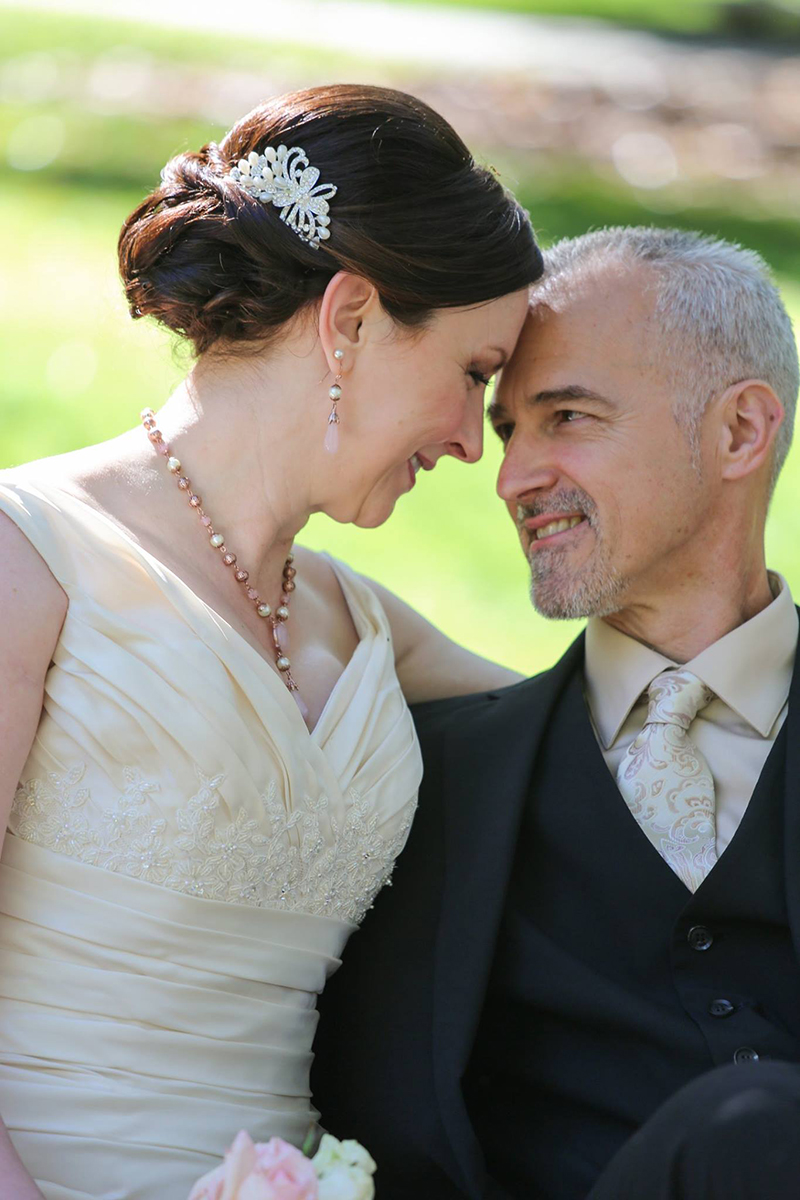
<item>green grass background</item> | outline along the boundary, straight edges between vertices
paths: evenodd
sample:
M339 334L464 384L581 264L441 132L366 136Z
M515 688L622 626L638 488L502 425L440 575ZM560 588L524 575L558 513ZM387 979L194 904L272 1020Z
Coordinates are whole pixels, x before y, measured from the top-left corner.
M158 407L189 364L185 352L154 327L129 321L115 275L115 242L122 219L157 178L159 168L170 154L223 133L208 122L103 113L76 101L22 100L4 89L0 101L0 467L41 457L107 438L135 424L145 403ZM470 469L447 460L401 501L392 520L377 531L360 531L314 517L300 540L327 549L394 589L460 642L519 669L532 672L551 664L581 626L544 621L532 612L527 596L527 572L512 526L493 489L500 453L489 439L483 461ZM681 224L740 241L761 251L776 271L796 324L800 319L800 223L788 215L767 217L729 185L717 193L695 194L690 206L678 193L652 197L565 160L504 160L492 146L478 147L480 155L497 164L531 212L543 242L608 223ZM134 47L164 62L254 65L276 48L76 18L38 19L1 9L0 64L43 52L68 58L73 68L119 46ZM800 596L800 452L794 449L778 487L768 529L769 560ZM7 155L22 122L58 121L62 146L52 165L37 171L12 170ZM319 61L293 51L307 84L324 77ZM374 65L359 77L376 80Z

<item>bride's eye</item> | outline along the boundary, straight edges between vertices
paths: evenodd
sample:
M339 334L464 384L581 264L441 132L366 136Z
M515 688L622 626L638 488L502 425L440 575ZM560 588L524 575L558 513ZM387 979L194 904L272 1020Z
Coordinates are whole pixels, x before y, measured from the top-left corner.
M476 385L486 387L490 384L490 377L475 369L471 369L468 373L475 383Z

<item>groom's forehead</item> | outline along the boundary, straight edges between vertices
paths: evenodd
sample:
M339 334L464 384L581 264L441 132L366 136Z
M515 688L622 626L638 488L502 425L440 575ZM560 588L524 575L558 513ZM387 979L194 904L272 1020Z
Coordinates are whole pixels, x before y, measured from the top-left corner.
M603 375L621 372L659 370L664 348L655 317L655 296L641 276L630 275L623 278L612 274L586 282L582 287L533 300L511 360L502 372L497 389L499 398L511 398L520 391L529 392L533 383L549 388L551 375L575 377L576 372Z
M523 414L545 414L553 408L570 402L591 401L594 409L610 413L620 408L635 409L642 405L652 405L657 397L671 390L661 340L647 335L644 322L627 338L604 337L600 327L593 336L563 336L545 323L538 328L532 323L525 343L518 346L513 358L501 375L487 416L495 425L503 420L521 420Z

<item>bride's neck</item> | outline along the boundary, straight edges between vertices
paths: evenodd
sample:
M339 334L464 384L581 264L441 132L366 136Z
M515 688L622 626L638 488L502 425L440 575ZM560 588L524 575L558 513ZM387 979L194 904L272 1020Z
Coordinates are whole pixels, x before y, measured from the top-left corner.
M261 356L202 359L157 414L159 426L217 530L222 532L255 583L271 594L278 588L282 567L294 539L311 514L312 457L308 452L308 417L301 399L322 389L312 386L315 357L298 362L296 356L275 355L266 362ZM157 462L165 487L175 484L162 457ZM161 490L161 482L154 482L154 489ZM320 375L326 368L315 364Z

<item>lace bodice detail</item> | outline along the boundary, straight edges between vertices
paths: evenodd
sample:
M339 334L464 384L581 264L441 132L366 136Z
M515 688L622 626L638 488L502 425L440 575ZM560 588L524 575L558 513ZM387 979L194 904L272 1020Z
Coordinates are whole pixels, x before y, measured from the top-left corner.
M31 778L16 791L9 827L16 836L83 862L195 896L224 902L335 917L358 924L389 877L407 836L416 804L411 801L392 835L383 836L375 804L351 788L340 817L334 813L327 795L305 796L289 815L280 800L274 779L259 799L260 821L240 806L232 820L224 815L219 790L224 776L205 777L198 768L198 789L175 813L175 836L152 806L151 797L160 791L160 783L143 779L135 767L123 767L124 786L110 807L93 806L90 788L84 786L85 762L64 773L51 772L46 778ZM333 840L326 838L323 826L329 821L333 828Z

